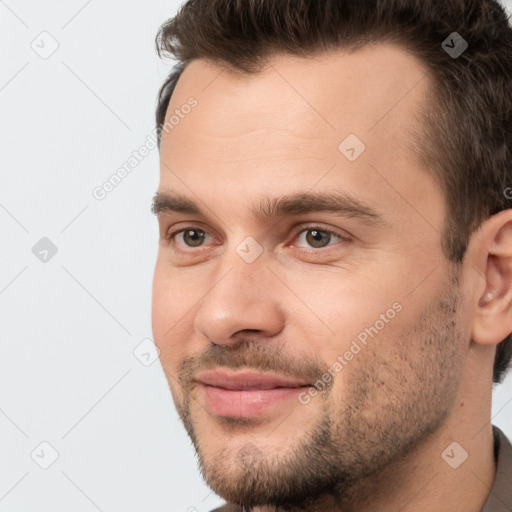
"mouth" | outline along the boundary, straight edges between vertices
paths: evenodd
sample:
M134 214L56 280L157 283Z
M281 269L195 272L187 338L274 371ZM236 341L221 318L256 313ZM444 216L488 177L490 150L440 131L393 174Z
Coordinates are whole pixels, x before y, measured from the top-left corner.
M298 400L298 395L313 385L302 379L295 379L273 374L244 371L237 373L217 370L199 373L195 380L200 385L208 409L214 414L222 416L239 417L250 417L258 415L271 408L275 408L287 401Z

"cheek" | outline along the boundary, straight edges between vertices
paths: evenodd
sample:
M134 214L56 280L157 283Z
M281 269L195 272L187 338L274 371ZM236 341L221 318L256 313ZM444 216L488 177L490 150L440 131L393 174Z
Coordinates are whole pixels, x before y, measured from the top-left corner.
M162 254L159 254L155 268L152 287L152 314L153 332L160 340L164 337L171 327L175 325L185 314L187 310L187 298L190 293L190 285L186 280L180 278L179 270L170 270L170 266L166 263L165 258Z
M332 396L334 404L352 404L355 409L367 408L364 414L371 418L384 409L392 389L400 390L410 377L411 367L410 357L416 350L413 342L403 335L412 327L405 308L398 311L383 310L387 323L374 313L358 321L358 325L351 325L347 330L347 337L343 337L324 359L328 361L335 376L335 384Z
M160 345L164 337L165 333L169 328L172 321L172 310L171 295L168 284L164 281L162 273L159 269L159 265L157 263L153 279L151 316L154 339L156 344L161 349Z
M349 350L352 340L359 339L362 343L377 333L390 331L392 325L399 323L404 316L404 307L400 300L395 287L370 280L368 275L363 277L362 273L340 273L321 276L318 272L289 285L301 300L299 304L295 298L292 303L297 303L297 308L291 313L294 320L301 324L301 330L312 343L318 342L315 349L320 350L325 361L335 362L337 356Z
M183 340L186 333L180 333L183 329L184 324L183 319L186 312L184 309L184 303L177 294L175 290L184 290L176 286L175 279L168 275L157 262L153 280L151 316L153 336L156 345L160 351L160 360L165 370L170 372L175 375L180 358L184 357L183 350Z
M410 314L400 302L378 298L358 299L354 296L353 300L332 299L323 303L329 305L330 313L324 306L323 315L330 327L335 333L324 339L317 346L312 347L326 365L327 372L334 380L333 398L335 403L348 401L358 388L364 389L371 384L381 363L395 359L402 350L400 346L403 331L411 321ZM309 332L309 340L316 344L320 340Z

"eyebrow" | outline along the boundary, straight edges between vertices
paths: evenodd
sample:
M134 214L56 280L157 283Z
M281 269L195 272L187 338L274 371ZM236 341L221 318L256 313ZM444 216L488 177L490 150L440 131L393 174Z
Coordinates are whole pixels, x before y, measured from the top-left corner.
M259 204L251 206L249 210L251 215L262 223L279 217L311 213L326 212L345 218L355 218L370 226L377 227L383 227L389 224L382 214L367 204L346 192L302 192L275 198L263 197ZM199 206L190 199L177 193L157 192L153 199L151 210L154 215L158 216L162 213L180 213L196 215L206 217L205 213L201 210Z

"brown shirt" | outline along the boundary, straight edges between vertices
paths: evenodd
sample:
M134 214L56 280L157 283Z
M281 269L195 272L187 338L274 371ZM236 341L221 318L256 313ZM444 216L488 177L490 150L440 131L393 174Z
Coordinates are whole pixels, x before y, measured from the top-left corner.
M509 440L499 428L493 425L494 447L494 454L496 465L496 474L493 486L481 512L512 512L512 445ZM243 512L239 506L228 504L227 504L210 512Z
M481 512L512 512L512 445L509 440L499 428L493 425L494 443L494 452L496 464L496 474L493 486Z

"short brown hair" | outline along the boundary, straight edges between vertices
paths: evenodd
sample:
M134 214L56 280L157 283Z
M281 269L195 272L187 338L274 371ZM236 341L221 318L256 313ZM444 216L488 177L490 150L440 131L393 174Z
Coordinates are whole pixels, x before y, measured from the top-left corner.
M431 79L427 107L420 113L422 132L414 141L416 154L444 191L447 208L447 214L441 240L443 252L449 261L462 263L471 234L489 217L510 207L510 195L505 192L512 184L512 30L503 7L494 0L189 0L159 29L156 40L158 54L170 56L179 61L159 90L156 112L157 131L160 136L171 95L186 65L194 59L205 58L234 71L245 73L259 73L274 54L312 55L319 52L338 49L356 50L366 45L384 42L396 43L406 48L426 66ZM512 334L497 346L492 380L497 383L502 381L512 359ZM455 45L452 38L455 31L469 45L459 56L452 55L445 49Z

